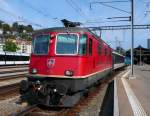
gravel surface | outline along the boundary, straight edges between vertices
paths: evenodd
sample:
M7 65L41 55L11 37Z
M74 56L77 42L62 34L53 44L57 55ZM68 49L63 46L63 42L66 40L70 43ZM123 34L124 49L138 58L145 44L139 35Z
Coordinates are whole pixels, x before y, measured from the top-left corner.
M7 116L18 111L19 111L27 106L27 104L26 103L19 105L21 104L17 104L18 99L19 101L19 96L16 96L16 97L9 99L0 101L0 116Z
M83 106L79 114L77 115L82 116L99 116L101 106L106 92L107 86L106 84L105 86L98 91L97 95L89 99L91 100L88 100L87 105ZM21 104L17 104L18 99L19 101L19 96L16 96L16 97L9 99L5 100L1 100L0 103L0 116L7 116L12 114L13 113L20 111L26 107L27 105L26 103L19 105Z
M91 99L84 108L82 108L81 112L78 114L81 116L99 116L101 105L102 107L102 103L106 92L107 86L106 84L101 90L100 88L100 90L96 96L92 98Z

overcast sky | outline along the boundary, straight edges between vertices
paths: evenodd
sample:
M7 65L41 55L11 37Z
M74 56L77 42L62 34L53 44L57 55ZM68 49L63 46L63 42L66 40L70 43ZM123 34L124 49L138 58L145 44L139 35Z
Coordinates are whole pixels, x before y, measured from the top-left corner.
M130 4L130 0L119 0L123 2L117 3L106 3L105 6L101 4L97 3L92 3L91 8L90 7L90 3L93 2L115 1L113 0L0 0L0 20L2 20L6 22L7 23L11 24L16 21L18 21L20 25L21 24L25 25L29 24L33 25L34 29L53 27L58 27L63 26L61 22L59 21L62 19L67 19L73 21L78 21L82 23L84 27L93 26L98 26L119 25L124 25L129 24L131 23L127 21L111 22L112 21L121 20L119 19L113 19L109 20L106 18L113 17L126 17L130 16ZM117 31L113 30L115 31L102 31L102 39L112 46L114 48L119 45L119 42L114 42L117 40L122 41L120 46L126 49L129 49L131 45L131 37L130 30L123 30ZM135 24L150 24L150 0L134 0L134 4ZM137 45L142 45L143 47L147 47L147 39L150 38L150 30L135 30L135 47L139 46ZM119 10L108 7L107 6L112 6L117 8L121 10Z

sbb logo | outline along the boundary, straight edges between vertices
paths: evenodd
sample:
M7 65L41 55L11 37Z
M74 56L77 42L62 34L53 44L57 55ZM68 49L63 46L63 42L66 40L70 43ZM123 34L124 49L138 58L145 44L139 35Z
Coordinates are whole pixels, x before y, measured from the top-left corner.
M55 64L55 59L48 59L47 62L47 67L49 68L53 68Z

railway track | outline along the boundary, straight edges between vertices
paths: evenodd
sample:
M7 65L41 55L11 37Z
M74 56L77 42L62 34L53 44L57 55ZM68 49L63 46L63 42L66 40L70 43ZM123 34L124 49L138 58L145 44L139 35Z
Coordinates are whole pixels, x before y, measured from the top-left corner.
M23 72L21 73L28 72L28 68L20 68L16 69L18 68L12 69L13 68L5 70L0 69L0 75L3 75L8 73L21 72L19 73Z
M24 79L25 79L25 74L19 74L21 75L17 75L5 77L1 77L0 80L0 100L4 100L10 98L12 98L14 96L19 95L19 89L20 81Z
M109 83L111 82L116 74L118 74L118 71L117 73L112 75L111 78L107 79L101 80L101 84L97 85L93 88L90 90L89 91L88 96L81 98L81 100L72 108L56 108L58 109L52 108L44 108L38 105L36 105L30 106L26 108L19 112L15 113L12 115L10 116L24 116L28 115L37 116L76 116L80 115L80 113L84 107L88 106L88 102L89 104L95 97L96 96L101 92L106 90ZM106 89L103 90L103 88L106 88ZM102 95L105 96L105 95L106 94Z
M19 112L11 114L11 116L20 116L23 115L21 116L25 115L29 114L29 113L34 111L35 110L40 109L36 106L38 105L36 103L35 105L29 106L25 108Z
M0 82L5 81L11 80L12 79L16 79L23 78L29 73L26 73L22 74L17 74L19 75L15 74L17 75L8 76L0 77Z
M73 108L54 108L46 107L39 105L36 104L31 106L28 106L21 110L17 112L11 114L11 116L24 116L28 115L37 116L77 116L81 114L79 113L81 113L83 109L88 109L89 111L88 107L90 102L100 93L104 93L104 95L102 96L98 96L98 98L105 99L100 97L105 97L105 92L102 91L106 91L106 90L108 86L108 85L113 79L116 75L120 73L120 71L118 71L116 72L115 73L111 75L111 78L109 75L109 78L101 80L100 84L97 85L89 91L88 96L86 96L82 98L81 99ZM9 91L14 91L19 90L19 86L17 84L15 85L9 85L8 87L4 87L8 89L4 90L4 88L0 88L0 95L2 94L6 94L11 92ZM105 87L106 89L104 89ZM88 116L90 116L89 114ZM9 89L10 88L12 89Z
M28 74L28 67L25 65L26 66L22 65L24 66L8 66L0 67L0 82L3 81L7 81L7 80L19 78L27 76L25 75Z
M90 101L94 98L105 85L107 83L103 84L98 86L97 87L94 91L89 92L88 97L85 97L81 98L81 100L77 103L78 104L74 106L76 107L70 108L49 108L41 106L36 105L30 106L26 108L19 112L13 114L10 116L24 116L28 115L37 116L78 116L81 111L83 108L83 107L87 106Z
M4 86L0 86L0 100L2 100L15 96L19 94L19 83L15 83L15 84L6 85Z
M1 67L0 70L0 100L2 100L13 97L14 96L19 95L19 82L25 77L27 73L27 68L29 67L24 67L18 66L20 67L12 66L3 66L5 67Z
M37 116L66 116L69 110L69 108L63 108L59 109L61 108L57 109L49 108L45 108L44 106L41 108L39 108L39 107L36 103L35 105L29 106L22 110L22 111L15 113L11 114L11 116L24 116L28 115ZM43 110L43 108L44 107L46 110Z
M0 89L0 95L3 95L8 93L13 92L17 90L19 90L19 83L14 83L16 84L5 85L7 86L1 86Z
M30 66L28 65L0 65L0 69L15 68L26 67Z

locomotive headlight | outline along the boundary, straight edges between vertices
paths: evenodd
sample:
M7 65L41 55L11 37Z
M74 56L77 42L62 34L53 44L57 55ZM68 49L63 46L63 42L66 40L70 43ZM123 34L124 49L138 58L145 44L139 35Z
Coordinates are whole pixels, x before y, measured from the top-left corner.
M37 73L37 69L35 68L34 67L31 71L32 74L36 74Z
M37 90L41 90L42 86L40 81L38 79L35 83L35 87Z
M73 71L69 70L66 70L65 72L65 76L73 76Z

